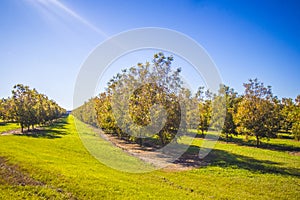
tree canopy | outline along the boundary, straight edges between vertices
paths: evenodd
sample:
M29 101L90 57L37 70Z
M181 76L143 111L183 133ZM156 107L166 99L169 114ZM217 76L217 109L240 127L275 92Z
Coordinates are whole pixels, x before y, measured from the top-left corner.
M157 144L163 145L177 138L177 132L179 128L183 128L187 131L194 129L198 130L204 137L204 133L210 130L221 130L228 142L229 136L238 134L256 137L256 146L259 146L261 139L275 137L279 131L284 131L293 135L295 139L300 139L300 94L295 100L288 98L284 98L280 100L272 94L271 86L266 86L257 79L250 79L249 82L243 84L245 89L244 93L240 95L232 88L222 84L217 95L202 86L198 86L198 90L194 95L190 89L186 88L180 76L181 68L172 68L173 56L166 57L163 53L158 53L153 56L153 62L139 63L135 66L124 69L111 78L107 85L106 91L91 99L83 105L72 112L79 119L87 123L101 127L106 133L115 134L124 139L140 143L141 145L145 145L145 138L149 137ZM153 121L159 122L153 126ZM154 131L155 135L148 135ZM225 104L225 109L221 108Z
M23 128L27 127L29 131L31 125L33 129L35 125L40 124L44 124L55 119L60 117L67 112L62 108L53 100L49 100L47 96L43 94L38 93L35 89L30 89L29 86L25 86L21 84L18 84L13 87L12 93L12 97L7 98L0 101L0 119L7 121L13 121L19 123L23 133Z

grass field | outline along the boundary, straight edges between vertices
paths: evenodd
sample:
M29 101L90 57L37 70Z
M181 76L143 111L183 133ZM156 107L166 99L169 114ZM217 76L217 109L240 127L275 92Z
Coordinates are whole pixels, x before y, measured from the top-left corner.
M122 163L134 163L138 167L146 164L124 153L101 138L96 138L95 133L84 124L79 122L82 140L81 141L75 127L73 116L69 116L53 126L48 128L38 134L23 136L12 135L0 136L0 199L101 199L105 198L112 199L246 199L300 199L300 157L290 153L285 149L298 151L300 147L300 142L283 139L275 139L268 142L271 148L257 148L242 142L242 138L235 138L237 143L227 143L220 141L207 159L210 165L189 171L173 172L168 172L161 170L148 173L136 174L122 172L112 169L101 163L88 152L82 143L85 139L94 138L95 148L100 148L109 156L117 155L122 158ZM196 139L189 151L196 150L201 143L201 139Z
M1 133L12 130L19 129L20 127L20 125L16 123L5 123L1 121L0 122L0 133Z

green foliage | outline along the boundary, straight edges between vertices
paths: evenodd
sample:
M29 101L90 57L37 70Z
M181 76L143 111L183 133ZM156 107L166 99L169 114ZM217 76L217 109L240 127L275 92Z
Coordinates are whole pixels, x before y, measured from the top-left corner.
M0 120L2 120L6 122L11 121L9 120L13 120L13 100L10 98L6 98L8 99L2 98L4 99L0 99Z
M283 98L281 102L273 95L270 86L266 87L256 79L250 81L244 84L245 92L243 95L239 95L231 88L221 84L219 94L214 94L200 86L196 94L194 96L189 89L185 88L180 77L181 69L172 70L172 66L173 57L167 57L162 53L156 53L153 58L152 67L149 62L144 63L138 63L136 66L126 69L112 77L108 83L106 91L91 99L83 105L72 112L80 120L92 125L101 127L106 133L115 134L123 139L138 142L143 146L143 137L147 136L151 130L144 127L150 126L153 121L157 121L164 125L157 132L152 139L157 140L162 146L175 138L180 124L182 129L196 129L204 135L210 128L214 130L221 130L228 141L229 136L240 134L251 135L255 136L257 141L257 147L261 139L275 137L279 130L284 130L287 132L293 131L296 139L299 135L298 126L299 121L295 105L291 99ZM161 116L162 110L166 111L167 120L164 123ZM136 135L128 134L133 129ZM300 95L295 101L300 103ZM155 109L156 104L160 106L159 109Z
M300 95L298 95L296 99L296 104L294 109L292 113L292 123L293 121L292 126L292 132L294 136L295 139L299 141L300 139Z
M144 139L139 139L154 131L143 127L150 125L154 121L160 121L160 110L152 108L155 105L160 105L166 112L166 121L163 127L156 133L156 137L162 145L167 143L175 137L180 123L180 109L178 101L178 96L181 88L180 69L172 70L171 67L172 57L165 57L163 53L159 53L154 55L152 68L149 62L144 63L146 64L139 63L134 67L123 70L115 76L109 81L107 91L101 94L93 100L95 104L96 113L98 125L108 133L115 133L121 138L138 142L142 145ZM127 130L131 130L135 133L139 133L139 135L129 135ZM119 120L117 120L115 114L117 114ZM113 114L112 106L115 109ZM152 116L156 119L151 119ZM131 89L132 93L130 94Z
M226 115L223 127L222 128L222 133L225 134L226 138L226 141L228 141L228 137L231 135L237 135L237 126L235 122L234 121L234 116L236 115L239 101L241 101L241 98L239 98L237 93L234 90L234 89L224 85L223 86L222 84L221 89L224 90L226 105Z
M242 100L239 104L236 116L236 122L239 126L239 132L243 134L252 135L256 137L258 147L259 143L259 139L266 137L274 137L279 129L279 108L278 103L272 94L270 86L266 87L260 82L256 79L252 80L250 78L249 83L244 83L245 90L245 94Z
M98 97L95 98L95 107L97 119L99 126L107 133L118 133L119 135L120 138L122 136L120 135L121 131L117 128L116 122L113 115L112 111L110 95L105 93L101 93Z
M199 87L197 92L196 94L196 98L198 101L198 108L199 108L198 112L199 118L198 131L201 131L203 137L204 135L204 131L206 131L207 132L211 122L212 110L212 93L208 90L204 92L204 87Z
M19 123L21 127L21 131L23 132L23 128L26 127L29 129L31 125L33 129L35 124L44 124L49 121L53 120L60 117L67 112L66 110L60 107L57 103L52 100L49 100L47 96L38 93L35 89L31 89L27 86L21 84L17 84L12 91L12 98L2 99L0 103L0 114L3 120L8 121L13 121Z
M86 102L81 106L77 108L72 111L72 114L82 121L91 125L96 126L97 126L97 119L95 107L95 102L96 98L92 98Z
M3 120L4 116L4 108L3 99L0 99L0 120Z
M281 112L280 110L281 118L280 125L282 130L286 131L284 132L289 132L291 130L293 123L293 114L295 107L293 100L290 98L283 98L281 102Z

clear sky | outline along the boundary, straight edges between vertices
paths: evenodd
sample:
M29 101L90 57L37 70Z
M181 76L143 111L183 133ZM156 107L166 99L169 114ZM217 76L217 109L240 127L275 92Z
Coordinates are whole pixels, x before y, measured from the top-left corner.
M60 105L71 110L75 81L81 65L93 49L107 38L120 32L135 28L148 27L159 27L173 29L191 37L204 47L217 65L225 84L234 88L240 93L244 92L242 84L250 78L258 78L266 84L272 86L273 93L279 97L288 97L295 98L300 92L300 1L254 1L206 1L186 0L172 1L162 0L140 1L122 0L118 1L66 0L59 1L45 0L1 0L0 5L0 97L10 96L13 85L20 83L28 85L56 100Z

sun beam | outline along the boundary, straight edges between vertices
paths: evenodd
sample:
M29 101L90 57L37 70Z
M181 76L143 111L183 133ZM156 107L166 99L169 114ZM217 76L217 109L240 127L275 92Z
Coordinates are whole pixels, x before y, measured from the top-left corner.
M57 0L28 0L33 4L38 4L43 7L46 8L53 7L58 9L62 11L68 15L72 17L78 21L83 24L87 27L99 34L105 38L106 38L110 37L103 31L97 27L81 16L73 10L65 5L61 2Z

